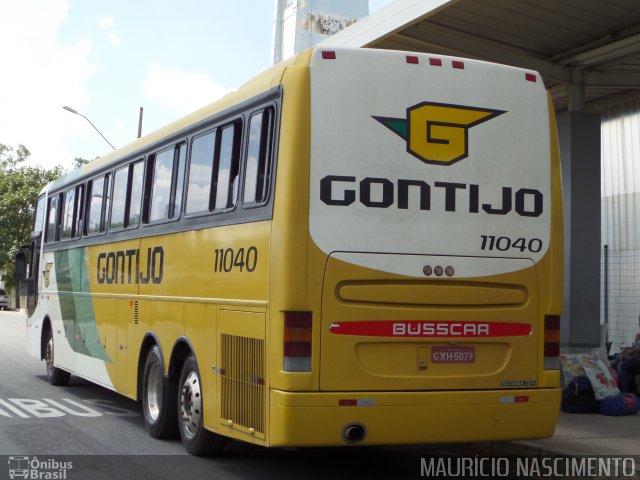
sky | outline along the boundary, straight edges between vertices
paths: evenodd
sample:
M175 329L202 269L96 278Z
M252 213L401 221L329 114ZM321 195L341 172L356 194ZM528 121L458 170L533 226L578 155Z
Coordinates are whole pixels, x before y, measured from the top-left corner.
M30 163L50 168L59 164L68 169L76 158L93 159L109 152L111 148L86 120L63 109L66 104L86 116L116 148L136 140L140 107L144 107L143 134L148 133L232 91L270 65L274 0L109 0L0 0L0 57L4 65L0 77L0 144L11 146L25 145L31 152ZM370 14L387 4L392 0L370 0Z

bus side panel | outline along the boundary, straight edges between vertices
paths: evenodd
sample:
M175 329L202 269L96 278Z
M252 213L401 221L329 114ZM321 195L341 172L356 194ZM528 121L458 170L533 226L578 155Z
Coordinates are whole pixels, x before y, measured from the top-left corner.
M142 238L140 245L140 296L138 303L138 323L129 326L127 369L128 387L132 392L139 381L137 368L141 345L145 335L152 334L160 342L166 374L175 358L174 354L177 342L182 342L192 351L198 362L205 400L205 425L212 430L221 428L220 407L222 400L220 372L230 369L233 365L222 366L219 346L223 333L245 338L265 340L264 325L268 294L269 241L271 221L258 222L209 228L161 236ZM238 333L233 320L256 314L256 309L263 318L261 326L252 323ZM219 324L228 312L233 312L232 320L225 320L231 326L225 329ZM229 436L244 435L240 430L230 430ZM261 361L265 364L266 358L263 350ZM224 418L225 425L229 419L238 424L236 419ZM176 370L171 373L179 377L180 371ZM266 382L264 373L260 382Z
M107 366L113 362L106 352L97 319L100 315L96 310L91 298L90 276L87 269L87 248L70 248L65 250L48 251L43 254L42 288L39 303L30 323L30 327L36 335L30 334L32 349L36 348L42 337L37 332L42 332L43 322L48 318L51 323L55 350L54 361L56 366L109 388L113 388L113 380ZM107 301L102 308L107 310L113 307Z
M283 344L284 328L283 311L312 310L313 319L313 352L319 352L321 296L324 264L327 256L319 251L310 240L308 231L309 211L310 139L310 90L308 65L297 65L287 69L283 79L283 97L278 160L278 170L276 182L272 241L269 336L271 340L268 349L273 360L270 364L270 387L288 390L317 390L319 386L319 355L312 356L312 372L289 374L283 372Z
M128 343L128 329L124 327L133 321L134 306L132 301L138 293L137 268L139 261L139 239L120 242L101 244L85 248L85 260L87 275L87 286L86 290L90 292L96 333L93 340L94 345L94 354L103 356L103 366L107 371L113 387L119 392L131 397L131 390L127 385L127 376L122 366L126 364ZM88 316L85 321L90 320L93 316Z

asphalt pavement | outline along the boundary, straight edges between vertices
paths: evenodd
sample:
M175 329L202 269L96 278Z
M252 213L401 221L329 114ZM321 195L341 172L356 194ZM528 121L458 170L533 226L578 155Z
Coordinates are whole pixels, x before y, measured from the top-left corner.
M608 417L596 414L561 414L553 437L542 440L458 445L347 449L318 449L296 450L268 449L231 441L224 456L216 458L197 458L187 455L178 439L158 441L149 437L144 427L139 404L108 390L74 376L67 387L52 387L46 380L44 363L25 354L25 314L17 312L0 312L0 460L5 457L7 467L0 466L0 479L7 478L11 466L19 465L22 458L62 461L66 458L76 463L65 478L164 478L173 480L183 477L186 469L189 474L218 479L263 478L333 478L418 478L423 476L424 459L436 456L512 455L525 456L635 456L635 465L640 466L640 413L632 416Z

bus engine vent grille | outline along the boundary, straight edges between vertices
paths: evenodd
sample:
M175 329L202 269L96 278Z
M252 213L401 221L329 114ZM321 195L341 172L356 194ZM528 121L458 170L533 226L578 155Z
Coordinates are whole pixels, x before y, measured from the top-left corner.
M221 372L222 386L221 391L222 397L221 414L223 422L232 427L253 435L263 436L265 429L265 395L264 340L234 335L221 334L221 359L223 368Z

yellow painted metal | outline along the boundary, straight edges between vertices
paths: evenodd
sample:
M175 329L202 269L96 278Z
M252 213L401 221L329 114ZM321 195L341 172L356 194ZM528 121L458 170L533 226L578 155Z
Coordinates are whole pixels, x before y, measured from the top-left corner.
M343 438L343 430L347 425L356 424L364 426L367 432L364 440L356 445L383 445L421 443L445 443L536 438L545 438L553 435L559 411L560 388L551 389L444 392L362 392L299 393L271 390L271 423L274 427L271 433L270 446L298 445L303 446L344 446L350 444ZM360 401L363 405L339 406L341 400ZM516 396L527 397L527 401L515 401Z
M514 320L510 315L516 311L532 320L536 345L515 338L507 344L489 340L477 341L478 352L484 352L473 376L468 375L464 365L430 366L427 345L412 340L378 345L347 338L335 339L337 348L327 349L328 323L334 315L345 321L357 318L375 302L385 304L376 310L376 319L424 316L424 284L400 290L396 287L412 280L398 275L385 274L331 259L314 244L309 235L310 129L310 96L309 65L311 52L306 52L256 78L228 97L83 168L83 174L279 85L283 90L279 129L277 169L272 220L189 231L87 247L86 263L102 347L115 362L106 367L116 390L132 398L137 398L138 368L144 336L151 333L159 340L167 373L174 345L182 338L189 342L198 361L205 399L205 425L213 431L253 443L276 446L345 445L341 430L349 423L362 423L368 428L364 444L471 441L543 437L552 435L559 407L559 372L543 370L544 315L559 314L562 302L562 206L560 200L560 170L554 116L551 107L552 237L546 256L533 268L489 278L465 279L458 291L437 286L428 314L443 319L460 319L460 312L446 308L464 292L470 293L461 305L480 307L481 312L464 310L464 319ZM222 366L220 339L223 334L264 340L265 432L261 437L248 429L231 428L221 414ZM307 311L312 313L312 367L310 372L283 372L283 320L285 311ZM215 251L255 247L258 253L255 271L214 272ZM127 254L114 277L106 271L105 254L136 250L136 258ZM499 389L499 378L535 379L537 389ZM320 377L326 357L344 365L324 387ZM369 406L339 407L340 399L361 399ZM333 301L323 301L323 284L337 289ZM504 398L527 396L528 402L505 403ZM129 259L140 268L130 280ZM381 392L389 387L388 379L393 377L395 392ZM370 280L385 283L371 287Z

